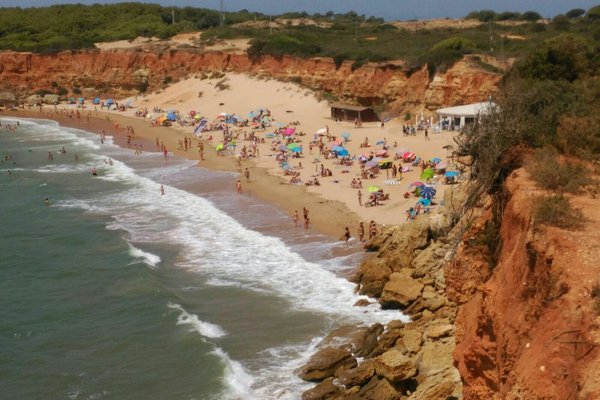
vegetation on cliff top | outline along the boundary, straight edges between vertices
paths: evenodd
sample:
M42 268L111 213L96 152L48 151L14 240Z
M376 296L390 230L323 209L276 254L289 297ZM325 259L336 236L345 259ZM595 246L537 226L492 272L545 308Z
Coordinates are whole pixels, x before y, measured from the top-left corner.
M180 32L204 31L202 38L206 42L224 38L249 38L253 40L248 53L255 58L265 55L277 56L290 55L302 57L324 56L333 57L338 65L345 60L353 60L355 68L366 62L399 59L407 60L409 69L428 63L430 71L446 68L467 53L489 54L500 57L521 57L548 39L568 31L588 39L600 37L600 28L597 23L600 12L596 6L583 15L579 9L570 10L564 18L545 24L537 23L539 15L535 12L498 14L488 11L472 12L468 17L491 22L469 28L457 29L453 28L419 29L418 20L410 31L379 19L350 12L343 14L329 12L325 14L289 13L271 18L278 21L274 29L270 28L269 16L244 10L226 13L223 22L219 11L188 7L181 8L139 3L121 3L106 5L58 5L41 8L0 8L0 49L20 51L51 52L72 49L94 48L94 43L118 40L130 40L139 36L168 38ZM293 19L311 19L311 24L294 24ZM508 20L515 20L521 24L503 24Z

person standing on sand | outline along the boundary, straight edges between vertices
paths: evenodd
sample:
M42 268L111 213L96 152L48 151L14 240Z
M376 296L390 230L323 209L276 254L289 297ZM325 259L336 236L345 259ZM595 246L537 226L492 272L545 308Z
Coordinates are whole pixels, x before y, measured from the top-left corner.
M298 227L299 217L298 212L299 211L295 210L292 218L294 226L297 227Z
M201 160L204 160L204 146L202 142L199 142L198 145L198 149L199 155Z
M426 141L430 141L429 135L428 134L428 130L426 129L425 128L424 135Z
M166 159L168 155L168 151L166 147L163 147L163 152L165 160Z
M308 230L310 225L310 220L309 218L305 218L304 223L304 229Z
M358 198L359 206L362 206L362 193L360 189L358 192Z
M364 242L364 233L365 235L364 225L362 221L359 223L358 232L358 236L361 243Z
M236 189L237 193L241 195L242 193L242 188L241 181L239 180L237 180L236 185Z
M244 173L246 180L246 182L250 182L250 172L248 168L245 168L245 172Z
M309 210L307 208L303 207L303 214L304 220L307 220L308 218Z

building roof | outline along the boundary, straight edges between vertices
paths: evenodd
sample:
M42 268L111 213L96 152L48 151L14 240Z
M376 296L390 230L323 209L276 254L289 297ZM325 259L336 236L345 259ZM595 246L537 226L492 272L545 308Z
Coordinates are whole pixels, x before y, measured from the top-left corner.
M436 113L443 116L470 117L476 117L477 115L484 114L488 113L492 108L496 106L493 102L482 102L480 103L476 103L451 107L443 108L436 110Z
M370 109L370 107L363 106L359 106L347 105L340 103L331 103L330 106L332 108L344 109L352 111L364 111Z

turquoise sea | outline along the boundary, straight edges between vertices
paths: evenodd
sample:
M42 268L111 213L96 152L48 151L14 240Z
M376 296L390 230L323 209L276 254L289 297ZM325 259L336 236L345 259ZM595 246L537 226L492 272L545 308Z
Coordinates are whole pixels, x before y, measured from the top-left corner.
M316 233L293 228L288 216L273 206L233 193L234 174L209 172L190 161L148 152L140 155L114 145L111 138L102 145L97 135L80 130L62 127L53 121L22 119L15 133L2 128L8 123L16 123L16 118L0 118L0 275L0 399L297 399L310 385L301 381L294 372L310 355L319 339L332 329L343 324L383 322L400 317L397 312L380 310L376 305L361 309L352 305L361 298L344 277L363 257L358 249L342 251L342 245ZM160 184L165 188L165 196L160 196ZM93 167L99 172L96 178L90 172Z

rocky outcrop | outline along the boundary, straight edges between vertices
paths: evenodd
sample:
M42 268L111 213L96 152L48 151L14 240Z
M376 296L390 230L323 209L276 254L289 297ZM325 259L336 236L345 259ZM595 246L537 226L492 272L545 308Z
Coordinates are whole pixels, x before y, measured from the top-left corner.
M383 307L401 310L412 318L412 322L391 321L384 327L379 324L368 327L342 327L325 338L320 346L333 346L341 352L349 351L361 362L355 367L346 369L327 378L314 388L306 392L304 398L335 399L437 399L442 400L462 398L462 387L459 373L453 364L456 305L446 297L444 270L454 237L460 229L451 229L448 221L454 220L453 200L449 198L444 201L447 206L442 219L435 215L420 217L415 222L399 227L388 227L376 238L366 245L368 249L378 251L377 256L364 261L354 279L362 293L376 294Z
M232 53L194 49L173 49L157 46L153 48L103 51L72 51L45 55L28 53L0 52L0 81L4 87L25 96L37 90L60 86L67 88L86 88L88 97L100 94L115 96L136 93L144 84L151 90L161 87L166 80L175 81L209 71L229 71L270 77L283 80L293 80L311 88L364 104L379 104L385 100L393 111L433 109L443 105L455 105L485 100L495 89L500 76L477 68L466 60L460 61L445 72L431 77L424 67L407 77L402 62L368 63L354 70L350 61L338 65L330 58L301 59L289 56L278 58L267 56L252 61L245 53Z

